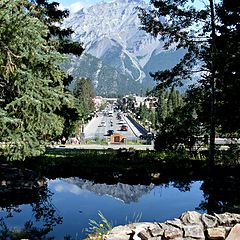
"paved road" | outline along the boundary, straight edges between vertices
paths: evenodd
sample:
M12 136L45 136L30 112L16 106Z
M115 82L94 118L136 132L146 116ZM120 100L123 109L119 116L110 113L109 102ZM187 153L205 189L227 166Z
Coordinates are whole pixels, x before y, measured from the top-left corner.
M98 149L117 149L124 148L128 149L132 148L138 150L153 150L154 148L154 146L152 145L137 145L119 144L102 145L98 144L75 144L77 145L71 144L67 144L65 145L54 146L51 148L58 149Z
M102 113L100 114L99 112L98 117L94 117L86 126L84 131L85 135L85 139L97 139L95 138L102 139L106 139L110 136L107 135L107 131L110 130L114 130L114 132L118 132L122 135L128 140L126 141L136 141L143 132L137 128L138 127L134 125L134 123L129 120L123 113L122 116L122 121L125 123L123 124L128 126L128 131L121 131L121 128L122 124L120 124L120 120L117 119L117 113L113 113L112 117L107 116ZM106 122L106 126L101 126L102 121ZM112 126L111 124L112 121Z

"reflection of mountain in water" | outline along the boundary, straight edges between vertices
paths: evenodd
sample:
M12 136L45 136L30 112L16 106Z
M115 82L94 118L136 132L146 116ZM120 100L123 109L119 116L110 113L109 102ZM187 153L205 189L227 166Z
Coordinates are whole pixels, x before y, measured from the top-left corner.
M115 184L113 185L109 185L105 183L95 183L92 181L82 179L75 177L71 177L73 178L68 178L63 180L77 186L81 189L85 189L95 193L99 195L109 195L117 199L119 199L126 203L135 202L137 202L140 197L148 193L154 188L154 184L151 183L151 184L147 186L145 185L131 185L120 183Z

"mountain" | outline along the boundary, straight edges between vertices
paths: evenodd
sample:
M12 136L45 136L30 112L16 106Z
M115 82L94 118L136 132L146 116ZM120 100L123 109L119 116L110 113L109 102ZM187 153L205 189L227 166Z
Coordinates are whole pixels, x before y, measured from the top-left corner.
M63 180L74 185L81 189L87 190L95 193L101 196L107 195L119 200L123 201L125 203L137 202L140 198L150 192L155 186L155 185L151 183L150 185L131 185L127 184L119 183L113 185L109 185L105 183L95 183L92 181L87 180L78 178L79 177L70 177L72 178L65 179Z
M80 76L87 77L92 79L93 83L96 93L102 96L109 97L116 97L120 95L123 95L127 93L135 93L141 91L142 85L138 82L132 81L132 79L122 73L117 71L117 69L106 64L101 60L89 54L84 53L81 57L70 56L68 61L65 62L63 68L69 72L73 77L74 79L69 87L71 91L75 84L76 79Z
M94 5L86 9L83 9L76 13L71 15L64 23L64 27L71 27L75 32L72 37L76 41L82 42L85 48L85 56L78 59L74 59L75 63L71 64L71 71L76 68L85 67L79 73L95 72L95 77L93 73L90 74L96 87L97 93L103 94L109 91L111 85L111 93L125 93L134 92L138 93L142 90L146 90L149 87L153 87L155 83L148 73L161 69L165 69L173 66L179 59L181 52L176 56L172 50L166 52L163 48L163 42L140 29L140 21L138 17L139 10L136 7L149 8L147 4L140 0L117 0L108 3L102 2ZM85 64L88 58L93 63L89 65ZM84 60L84 64L80 63ZM166 57L167 61L164 60Z

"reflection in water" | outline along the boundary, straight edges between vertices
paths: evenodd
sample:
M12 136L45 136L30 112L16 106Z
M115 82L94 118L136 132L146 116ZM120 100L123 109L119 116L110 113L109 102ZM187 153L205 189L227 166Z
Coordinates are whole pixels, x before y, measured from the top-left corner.
M87 235L82 230L88 227L89 219L98 219L97 212L101 211L108 220L114 225L126 224L129 221L134 222L134 216L142 215L141 221L163 221L177 217L184 211L193 210L198 206L203 194L199 189L201 182L181 181L175 182L171 182L157 186L153 184L145 185L132 185L120 183L115 184L99 183L75 177L52 180L48 180L48 188L44 188L40 191L27 195L22 193L17 197L13 197L5 198L4 202L0 202L0 240L5 239L13 240L24 239L38 240L55 239L67 239L63 236L72 236L69 239L77 240L82 239Z
M87 190L95 193L101 196L106 195L112 196L116 199L123 201L125 203L137 202L141 196L148 194L155 186L154 184L147 185L149 186L143 185L132 185L120 183L109 185L105 183L95 183L92 181L82 179L75 177L71 177L73 178L68 178L63 181L73 184L78 188L83 190ZM72 187L71 189L70 187L69 191L73 191ZM75 189L76 192L79 189ZM71 187L71 185L68 186Z
M114 225L126 224L126 216L129 220L135 214L142 214L142 221L156 221L160 222L177 217L183 212L189 210L195 210L213 212L233 211L238 212L239 208L240 190L239 179L228 177L230 178L207 179L202 182L193 182L190 180L181 180L170 182L157 186L153 184L145 185L132 185L120 183L114 184L100 183L75 177L52 180L48 180L48 188L44 188L39 192L6 198L6 195L0 198L0 240L5 239L14 240L24 238L34 240L56 239L58 240L63 239L67 235L72 236L72 239L83 239L85 235L81 230L88 227L89 219L97 219L97 214L100 210L107 219L111 221Z
M28 192L30 198L33 202L30 203L32 213L29 219L19 225L12 226L11 223L14 217L15 217L22 212L21 204L16 197L12 199L13 204L12 205L11 200L9 197L9 205L6 204L6 199L4 199L4 203L2 206L0 200L0 240L13 240L24 239L39 240L50 239L47 235L53 230L56 225L62 223L62 218L55 207L52 203L52 194L47 188L41 189L38 193L34 192ZM18 205L15 203L18 202Z
M204 201L201 202L198 209L206 211L210 214L217 213L229 212L236 213L240 213L240 181L239 176L219 176L217 177L207 178L203 183L201 187L203 191L204 195Z

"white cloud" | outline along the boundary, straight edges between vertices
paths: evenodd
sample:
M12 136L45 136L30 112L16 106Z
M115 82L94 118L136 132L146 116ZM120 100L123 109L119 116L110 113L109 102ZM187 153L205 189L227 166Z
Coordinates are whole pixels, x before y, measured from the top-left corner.
M92 5L92 4L88 2L90 1L78 1L76 2L75 2L71 4L64 4L60 3L59 8L61 10L68 9L71 13L75 13L82 9L82 8L86 8Z
M86 6L88 5L83 2L78 2L71 4L68 8L72 14L73 13L74 13L82 9L83 8L88 7Z
M63 185L59 184L55 186L55 191L58 192L62 192L64 189Z

